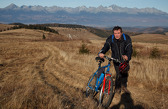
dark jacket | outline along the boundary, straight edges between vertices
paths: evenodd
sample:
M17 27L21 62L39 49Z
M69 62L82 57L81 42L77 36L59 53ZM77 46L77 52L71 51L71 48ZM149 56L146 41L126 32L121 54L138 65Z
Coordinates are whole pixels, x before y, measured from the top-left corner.
M105 44L104 45L104 46L99 53L103 53L104 54L111 48L112 53L112 57L116 59L120 59L118 60L123 61L122 55L126 55L128 58L128 63L131 59L132 51L132 42L130 36L129 36L125 34L125 38L124 39L124 35L122 35L120 40L115 39L115 37L114 37L112 42L112 35L108 37Z

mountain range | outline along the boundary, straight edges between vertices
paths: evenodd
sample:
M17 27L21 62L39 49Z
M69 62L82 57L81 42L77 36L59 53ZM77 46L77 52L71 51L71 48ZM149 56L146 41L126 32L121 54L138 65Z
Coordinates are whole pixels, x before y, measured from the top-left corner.
M82 25L93 26L110 27L116 25L131 27L136 26L143 26L147 27L156 26L168 26L168 13L162 11L155 8L144 8L138 9L140 8L134 8L120 7L116 5L113 5L106 7L101 6L97 7L92 7L80 6L75 8L69 7L64 7L54 6L50 7L44 6L46 7L40 6L28 6L24 5L20 7L14 4L10 4L10 5L4 8L0 8L0 23L12 23L17 22L29 24L55 23L72 24L78 24Z

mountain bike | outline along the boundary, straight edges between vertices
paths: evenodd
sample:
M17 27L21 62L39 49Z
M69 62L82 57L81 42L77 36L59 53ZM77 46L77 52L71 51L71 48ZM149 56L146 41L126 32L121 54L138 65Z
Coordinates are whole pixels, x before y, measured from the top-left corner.
M111 73L109 73L110 69L111 61L119 62L120 64L120 61L118 59L110 58L106 56L104 56L108 61L108 65L102 66L101 67L101 63L105 62L104 61L104 59L99 57L96 57L96 61L100 62L98 64L98 68L96 72L91 75L88 81L86 89L86 96L92 95L93 97L99 92L100 92L99 99L99 103L103 105L102 106L106 107L110 107L109 106L111 103L115 93L115 85L114 81L115 82L112 78L113 78Z

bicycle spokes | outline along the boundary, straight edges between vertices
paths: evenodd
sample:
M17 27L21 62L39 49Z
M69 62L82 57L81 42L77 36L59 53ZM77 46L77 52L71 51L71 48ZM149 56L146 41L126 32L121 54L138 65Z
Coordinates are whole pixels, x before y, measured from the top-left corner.
M108 93L109 94L110 94L111 82L110 80L109 82Z
M113 85L112 78L109 76L105 78L103 84L100 94L99 101L104 107L108 107L111 103L113 96Z

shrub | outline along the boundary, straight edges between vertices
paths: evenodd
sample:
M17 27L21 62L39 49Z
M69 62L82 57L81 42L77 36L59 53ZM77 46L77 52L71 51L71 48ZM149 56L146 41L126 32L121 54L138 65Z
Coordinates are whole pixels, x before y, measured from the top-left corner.
M160 58L161 55L159 49L155 47L151 49L153 50L150 51L150 58Z
M79 53L82 54L89 54L90 52L91 51L87 48L85 44L82 44L82 45L79 50Z
M46 39L46 37L43 33L43 39Z
M133 57L137 57L138 52L137 51L135 47L133 47L133 51L132 55Z

